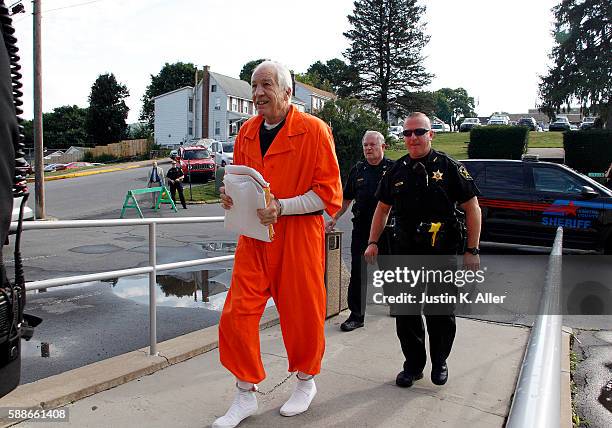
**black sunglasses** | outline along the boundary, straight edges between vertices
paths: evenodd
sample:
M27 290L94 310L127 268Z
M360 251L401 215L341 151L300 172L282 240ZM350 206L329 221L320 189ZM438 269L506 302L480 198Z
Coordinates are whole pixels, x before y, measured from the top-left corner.
M417 136L422 136L431 130L429 129L422 128L418 128L413 130L404 129L402 132L403 136L407 137L411 137L413 133Z

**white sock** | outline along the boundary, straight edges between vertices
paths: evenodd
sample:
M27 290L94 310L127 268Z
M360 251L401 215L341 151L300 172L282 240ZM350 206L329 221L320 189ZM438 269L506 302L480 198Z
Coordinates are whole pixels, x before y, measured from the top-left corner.
M252 383L242 382L244 386L250 385L249 389L243 388L238 385L242 381L237 381L237 390L233 402L225 415L215 420L211 428L234 428L244 419L256 413L258 408L257 400L255 394L256 388Z
M313 399L317 392L316 386L314 380L314 376L300 372L298 375L298 379L293 393L287 402L280 408L280 414L284 416L294 416L305 412L309 407ZM305 380L300 379L300 375L305 376L309 376L309 379Z

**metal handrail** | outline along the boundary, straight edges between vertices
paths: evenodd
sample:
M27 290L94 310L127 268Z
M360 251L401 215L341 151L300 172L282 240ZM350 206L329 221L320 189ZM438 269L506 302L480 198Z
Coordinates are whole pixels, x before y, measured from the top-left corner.
M221 222L225 217L184 217L178 218L119 219L99 220L35 221L23 222L23 230L40 230L74 228L105 227L133 226L148 225L149 265L142 267L102 272L91 274L62 277L45 280L26 282L25 286L26 290L36 290L92 281L96 281L148 273L149 277L149 301L150 347L149 354L153 356L157 355L156 318L156 296L155 289L157 272L175 269L202 265L225 261L234 260L234 255L213 257L162 264L157 265L156 242L156 224L181 224ZM10 230L15 231L18 223L11 223Z
M562 263L561 259L562 249L563 230L559 226L549 259L545 283L539 306L539 313L532 328L509 415L506 428L558 428L560 424L561 400L560 402L562 335L562 315L560 315L560 288Z

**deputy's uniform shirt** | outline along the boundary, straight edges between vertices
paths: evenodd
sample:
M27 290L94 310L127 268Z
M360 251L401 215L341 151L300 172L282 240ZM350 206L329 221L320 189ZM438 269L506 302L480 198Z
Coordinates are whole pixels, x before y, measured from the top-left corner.
M168 171L166 175L168 179L172 180L176 180L181 177L185 175L184 174L181 168L177 167L173 167L168 170Z
M352 209L353 215L353 222L358 223L367 223L368 232L373 215L376 208L377 202L374 196L382 177L390 170L395 162L385 157L381 161L378 165L372 165L365 161L360 161L350 170L348 179L343 191L343 200L354 200Z
M448 230L456 225L457 219L455 209L459 205L469 200L480 193L473 180L464 166L444 153L431 149L428 155L419 159L412 159L407 155L397 160L394 165L383 177L376 193L376 198L385 204L394 206L396 215L397 227L402 247L406 248L414 245L414 239L417 234L417 228L423 223L440 223Z

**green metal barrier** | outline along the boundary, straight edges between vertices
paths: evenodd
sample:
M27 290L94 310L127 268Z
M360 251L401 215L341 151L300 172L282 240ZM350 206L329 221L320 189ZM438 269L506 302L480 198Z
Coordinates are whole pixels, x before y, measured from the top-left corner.
M120 216L122 218L128 208L135 208L137 211L140 218L144 218L135 196L149 193L160 192L153 210L157 211L162 203L169 203L174 211L178 213L178 211L174 202L170 196L170 191L164 186L159 187L155 187L139 189L132 189L127 192Z

